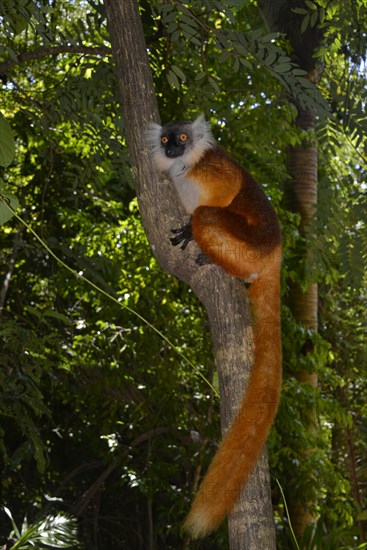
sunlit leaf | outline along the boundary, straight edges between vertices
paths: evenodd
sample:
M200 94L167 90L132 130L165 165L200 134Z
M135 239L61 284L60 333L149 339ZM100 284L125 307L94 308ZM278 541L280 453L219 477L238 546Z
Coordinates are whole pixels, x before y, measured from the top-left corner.
M13 161L15 153L15 144L14 139L11 128L9 123L0 112L0 166L6 167Z
M19 202L16 196L9 192L0 189L0 225L4 224L12 218L14 214L13 211L17 210L19 206Z

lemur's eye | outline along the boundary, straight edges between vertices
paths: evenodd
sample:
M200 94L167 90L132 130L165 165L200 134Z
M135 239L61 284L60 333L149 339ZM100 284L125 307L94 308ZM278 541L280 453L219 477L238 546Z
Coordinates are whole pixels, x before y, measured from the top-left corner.
M183 133L181 134L180 134L179 138L181 142L185 142L186 141L188 137L187 134Z
M167 136L162 136L161 138L161 142L164 146L165 145L168 143L168 139Z

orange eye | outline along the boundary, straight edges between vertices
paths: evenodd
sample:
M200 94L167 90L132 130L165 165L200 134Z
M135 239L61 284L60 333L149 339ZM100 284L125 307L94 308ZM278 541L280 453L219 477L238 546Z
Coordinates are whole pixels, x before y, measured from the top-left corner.
M167 136L162 136L161 139L161 143L164 145L168 143L168 139Z
M181 142L185 142L186 141L188 137L187 134L183 133L181 134L180 134L179 138Z

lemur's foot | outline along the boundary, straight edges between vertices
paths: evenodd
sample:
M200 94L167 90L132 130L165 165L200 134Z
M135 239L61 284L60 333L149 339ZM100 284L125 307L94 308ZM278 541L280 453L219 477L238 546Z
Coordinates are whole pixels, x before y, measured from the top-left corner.
M177 236L170 238L171 244L174 246L181 244L181 249L183 250L188 246L189 242L193 240L192 227L192 222L191 219L188 223L181 227L176 229L172 229L171 232Z
M204 253L199 253L196 259L196 264L200 266L207 265L209 265L213 263Z

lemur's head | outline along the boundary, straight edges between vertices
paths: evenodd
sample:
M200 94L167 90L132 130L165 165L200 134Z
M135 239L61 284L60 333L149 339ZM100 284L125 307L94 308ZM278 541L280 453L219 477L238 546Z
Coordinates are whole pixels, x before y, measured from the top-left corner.
M214 145L214 141L209 124L201 114L194 122L188 121L171 122L163 126L161 126L155 123L151 123L146 133L146 140L151 150L156 167L163 171L168 171L176 165L179 158L188 170L198 162L205 152Z

